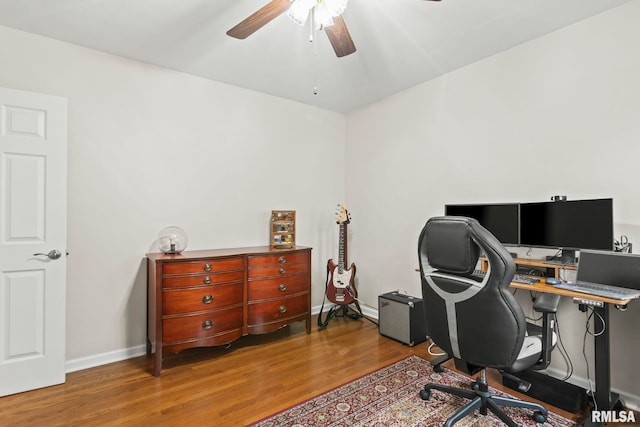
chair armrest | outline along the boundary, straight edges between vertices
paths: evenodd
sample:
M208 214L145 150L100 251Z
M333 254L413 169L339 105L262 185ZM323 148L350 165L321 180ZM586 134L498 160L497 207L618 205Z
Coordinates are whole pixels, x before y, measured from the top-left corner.
M551 354L554 345L553 340L554 332L556 325L553 319L555 315L561 296L556 294L541 293L536 296L536 299L533 305L533 309L537 312L543 313L542 338L542 349L541 356L537 364L532 367L535 370L545 369L549 366L551 358Z
M556 313L561 296L556 294L545 293L537 294L533 308L536 312L547 313Z

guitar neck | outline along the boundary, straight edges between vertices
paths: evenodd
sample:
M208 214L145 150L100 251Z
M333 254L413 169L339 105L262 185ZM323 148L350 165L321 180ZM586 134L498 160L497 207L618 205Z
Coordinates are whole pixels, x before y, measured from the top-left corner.
M343 272L347 263L347 241L346 237L347 231L347 223L339 223L339 256L338 269L339 273Z

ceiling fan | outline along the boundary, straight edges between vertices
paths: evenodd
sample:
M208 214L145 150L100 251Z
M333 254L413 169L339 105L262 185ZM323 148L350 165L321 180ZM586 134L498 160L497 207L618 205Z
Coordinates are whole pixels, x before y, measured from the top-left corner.
M324 30L338 58L343 57L355 52L356 48L341 14L347 4L347 0L271 0L271 1L225 33L233 38L245 39L271 21L285 12L296 23L304 25L309 16L316 28Z

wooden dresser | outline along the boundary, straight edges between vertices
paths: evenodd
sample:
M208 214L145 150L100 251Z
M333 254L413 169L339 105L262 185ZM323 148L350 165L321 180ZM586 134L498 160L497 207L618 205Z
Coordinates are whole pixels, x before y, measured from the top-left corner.
M148 331L147 354L155 353L154 376L160 376L163 354L193 347L226 345L245 335L272 332L296 321L306 321L307 334L311 332L311 248L298 246L288 249L274 249L268 246L242 248L190 251L174 255L155 253L147 254L148 268Z

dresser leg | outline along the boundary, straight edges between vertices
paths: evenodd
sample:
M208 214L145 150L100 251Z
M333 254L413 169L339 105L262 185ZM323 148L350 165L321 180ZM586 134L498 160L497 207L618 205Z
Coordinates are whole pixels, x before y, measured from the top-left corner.
M156 348L156 350L154 362L154 376L159 377L162 367L162 351L160 348Z

